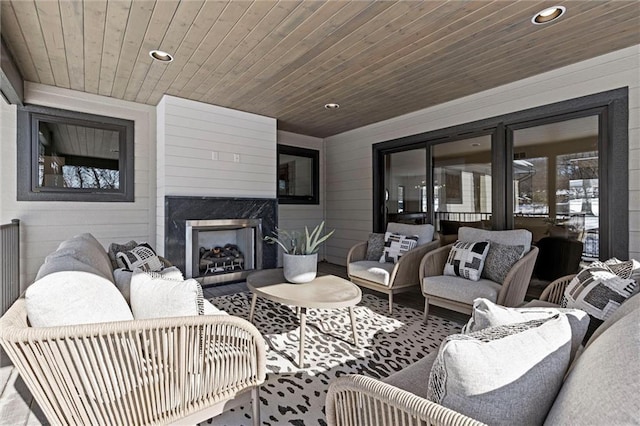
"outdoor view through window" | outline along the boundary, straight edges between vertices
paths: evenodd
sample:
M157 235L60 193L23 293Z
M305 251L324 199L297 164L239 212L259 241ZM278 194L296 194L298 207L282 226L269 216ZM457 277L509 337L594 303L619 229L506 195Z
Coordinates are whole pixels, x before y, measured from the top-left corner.
M120 182L119 167L119 132L111 130L45 121L39 121L38 147L39 151L38 160L38 187L45 188L119 189Z
M584 243L583 257L597 259L599 252L599 194L598 145L598 118L596 115L516 130L513 135L514 169L513 181L514 185L513 213L515 227L526 222L531 224L533 218L538 218L539 223L534 226L546 226L550 235L557 233L566 238L577 239Z

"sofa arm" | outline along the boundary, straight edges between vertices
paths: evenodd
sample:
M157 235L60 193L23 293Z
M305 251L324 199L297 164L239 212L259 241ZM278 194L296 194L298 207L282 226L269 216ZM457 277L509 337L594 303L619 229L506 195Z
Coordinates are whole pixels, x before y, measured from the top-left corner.
M502 284L497 300L497 304L509 307L515 307L522 304L531 279L537 256L539 251L537 247L532 247L530 251L513 265Z
M331 426L379 426L405 424L449 425L479 426L484 424L469 417L408 392L375 379L359 375L347 375L332 381L329 387L326 402L327 423Z
M453 245L454 244L448 244L448 245L438 248L427 253L422 259L419 266L419 280L421 284L424 278L424 277L433 276L438 276L443 274L444 267L450 251Z
M352 246L347 255L347 268L349 263L359 261L365 260L368 242L360 242L353 246Z
M241 318L224 315L181 317L42 328L28 327L25 299L20 298L0 320L0 342L51 424L106 424L117 423L140 424L166 424L197 413L209 406L231 398L264 382L266 370L266 351L263 338L254 326Z
M540 296L539 300L561 305L565 290L567 286L576 275L577 274L571 274L559 278L547 285Z
M390 276L391 287L397 285L416 284L420 284L419 270L420 262L426 254L438 248L441 240L437 239L429 243L416 247L402 255L394 267Z

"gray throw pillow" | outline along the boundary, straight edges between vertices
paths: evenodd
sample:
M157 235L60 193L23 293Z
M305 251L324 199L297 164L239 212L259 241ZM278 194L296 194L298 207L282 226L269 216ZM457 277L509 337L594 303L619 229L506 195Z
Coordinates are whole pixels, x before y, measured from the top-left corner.
M371 233L368 240L367 244L367 248L365 260L370 261L379 261L382 255L384 249L385 239L383 233Z
M571 341L571 330L567 317L557 315L549 319L532 320L527 322L489 328L468 335L458 334L447 337L441 345L436 359L430 372L427 395L427 399L480 421L491 425L542 424L562 384L563 378L569 364Z
M566 315L571 328L572 334L571 359L575 356L588 329L589 323L589 317L586 312L578 309L572 309L552 307L528 307L514 308L501 306L496 304L485 298L478 298L474 300L472 315L469 321L462 329L462 334L468 334L492 327L524 322L536 319L547 319L556 315Z
M524 254L524 245L509 245L501 244L491 240L489 240L490 244L489 250L487 254L481 276L497 283L502 284L508 273L516 262L521 259Z

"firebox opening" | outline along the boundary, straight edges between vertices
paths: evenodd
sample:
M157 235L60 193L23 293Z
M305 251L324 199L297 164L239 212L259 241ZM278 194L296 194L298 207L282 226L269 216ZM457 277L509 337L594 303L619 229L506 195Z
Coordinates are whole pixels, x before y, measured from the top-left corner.
M186 275L197 279L203 284L214 284L242 280L251 272L261 268L262 244L261 219L226 219L220 220L186 221Z

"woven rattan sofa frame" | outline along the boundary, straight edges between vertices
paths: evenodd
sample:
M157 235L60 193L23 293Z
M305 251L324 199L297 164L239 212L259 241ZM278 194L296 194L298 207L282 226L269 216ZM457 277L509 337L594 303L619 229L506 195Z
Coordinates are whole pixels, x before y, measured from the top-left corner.
M0 320L0 342L46 417L51 424L110 424L114 425L193 424L203 421L239 404L253 402L253 425L259 425L259 407L258 388L265 378L266 351L263 338L252 324L238 317L218 315L166 318L42 328L33 328L28 325L25 299L20 297Z

